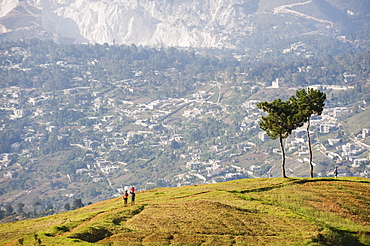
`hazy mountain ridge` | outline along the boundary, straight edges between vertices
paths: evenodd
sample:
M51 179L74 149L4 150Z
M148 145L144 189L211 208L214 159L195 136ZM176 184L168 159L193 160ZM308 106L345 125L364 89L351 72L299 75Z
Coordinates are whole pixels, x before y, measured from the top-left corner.
M276 1L272 2L263 0L257 1L248 0L242 1L229 0L209 1L172 1L166 0L144 1L119 1L115 0L97 1L88 0L66 1L30 1L18 2L14 0L7 0L1 4L0 13L1 39L28 38L36 36L40 38L52 38L61 42L77 42L131 44L155 46L211 47L216 48L246 48L244 42L255 42L254 35L268 31L269 27L261 24L261 20L274 23L276 18L292 19L292 25L301 24L305 26L309 25L309 30L302 28L303 32L314 31L326 31L325 35L339 35L355 26L350 24L344 28L341 23L350 19L364 19L368 14L362 10L368 8L365 1L353 1L349 2L316 0L312 1ZM277 9L284 10L290 9L288 5L300 5L293 8L297 13L302 6L314 11L310 13L304 12L300 15L287 11L276 11ZM319 18L326 21L332 22L333 18L338 21L331 26L323 25L315 18ZM365 23L361 21L355 23L360 30ZM276 28L273 33L277 37L282 33ZM18 22L33 24L23 26L16 25Z

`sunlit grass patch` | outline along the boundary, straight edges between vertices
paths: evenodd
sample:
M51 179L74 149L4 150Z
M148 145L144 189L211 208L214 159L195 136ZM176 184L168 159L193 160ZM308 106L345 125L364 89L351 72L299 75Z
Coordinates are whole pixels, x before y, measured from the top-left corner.
M14 223L4 224L0 224L0 236L2 239L0 245L2 245L9 240L11 240L18 237L22 240L23 237L28 238L27 240L32 240L33 235L37 235L54 236L63 233L63 231L68 231L76 227L80 224L84 222L89 220L102 212L101 209L92 210L89 207L86 212L80 212L85 210L76 210L69 213L65 213L44 217L31 220L27 220Z
M282 240L293 233L297 237L307 240L312 233L318 228L306 221L295 218L286 219L284 214L280 216L279 212L265 213L267 212L260 213L255 209L249 209L244 206L245 201L231 193L227 192L216 191L205 194L198 200L189 199L178 202L174 201L171 203L158 204L147 206L145 210L137 216L127 222L127 226L135 231L143 232L143 231L155 233L158 232L174 235L173 240L177 237L184 237L192 235L207 235L207 241L211 237L214 239L219 237L228 235L234 237L249 236L248 240L252 240L255 237L263 238L276 237ZM263 208L267 211L269 208ZM229 198L225 199L226 195ZM197 243L193 240L192 243Z
M97 244L108 245L142 245L141 243L143 239L147 237L147 236L151 234L149 233L133 231L131 232L122 232L114 235L108 238L106 238L98 242Z
M335 245L335 241L347 246L349 241L359 245L370 245L370 216L369 192L370 182L364 179L313 179L295 178L297 179L247 179L209 185L196 185L171 188L160 188L137 193L136 206L123 207L122 198L116 198L91 205L74 211L28 221L0 225L0 234L4 240L0 245L105 245L109 246L126 245L281 245Z
M150 231L154 232L159 231L173 233L180 233L184 231L191 234L223 234L227 233L242 234L249 233L251 229L248 228L248 225L256 222L250 213L219 202L213 202L202 200L197 200L195 201L187 201L159 204L148 205L143 212L133 218L126 223L127 225L135 230L142 231Z
M256 193L255 197L276 206L280 206L289 209L294 212L310 218L314 221L325 223L338 228L345 228L356 231L359 230L369 230L361 226L369 223L369 207L366 202L366 199L369 199L370 194L366 196L364 192L370 186L363 187L361 200L359 195L354 195L355 190L345 191L339 187L336 188L332 186L340 184L336 182L324 181L317 180L317 182L308 182L297 186L286 186L261 193ZM346 189L350 189L351 184L345 184ZM356 215L357 211L362 211L362 215ZM356 184L357 189L359 188Z
M144 206L140 205L139 206L125 207L102 214L99 218L96 218L85 224L73 232L66 235L69 238L76 238L85 241L94 243L109 237L115 234L123 232L127 232L132 231L124 226L124 222L128 219L131 218L142 211L144 208Z

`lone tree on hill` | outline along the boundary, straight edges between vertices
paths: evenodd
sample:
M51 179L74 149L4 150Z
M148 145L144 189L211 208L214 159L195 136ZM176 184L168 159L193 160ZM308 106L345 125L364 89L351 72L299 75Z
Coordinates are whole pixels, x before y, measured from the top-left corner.
M281 101L281 99L277 99L272 102L261 102L256 106L260 109L269 114L266 116L262 116L262 120L259 125L262 130L266 131L266 133L270 138L274 140L277 138L279 138L281 150L282 150L282 176L286 179L285 166L285 152L283 143L283 139L289 136L293 130L303 125L303 121L298 109L291 101Z
M312 159L313 159L310 134L309 130L310 124L310 119L313 114L317 115L321 115L325 105L324 101L326 100L326 94L318 90L313 89L309 87L307 91L304 89L296 91L296 97L292 96L290 99L293 105L298 108L300 116L304 122L307 122L307 128L306 128L309 153L310 177L313 178L313 168Z

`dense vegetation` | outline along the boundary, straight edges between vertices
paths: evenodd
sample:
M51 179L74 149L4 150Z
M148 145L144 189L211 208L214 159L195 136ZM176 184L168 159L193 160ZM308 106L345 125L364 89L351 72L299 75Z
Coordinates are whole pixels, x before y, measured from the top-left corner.
M370 93L366 81L370 64L370 52L334 56L328 55L306 58L295 57L293 61L281 63L268 56L259 62L252 61L247 58L236 60L230 54L221 59L210 56L198 55L192 52L172 48L158 50L150 48L132 46L86 45L58 45L50 41L33 40L4 42L0 43L0 87L5 88L12 86L18 86L22 88L37 88L38 93L20 95L21 104L26 103L28 96L40 96L42 92L57 93L62 89L89 86L98 90L107 91L114 89L114 84L124 80L136 79L130 86L140 89L134 91L134 97L162 98L167 97L180 97L190 93L210 81L230 82L232 86L237 86L236 94L228 100L228 104L238 105L242 99L247 99L255 93L252 88L260 83L268 84L278 79L287 87L307 86L316 84L333 85L344 85L343 74L356 74L355 93L351 91L344 91L336 94L328 100L328 105L347 105L360 100L370 101ZM0 134L0 152L10 152L11 144L19 142L22 129L31 122L22 119ZM79 120L89 123L93 121L85 119L87 113L62 109L45 118L58 127L62 127ZM45 140L43 153L52 153L65 148L68 140L56 141L52 136ZM90 93L80 93L70 96L71 103L76 104L91 99ZM51 111L60 108L58 104L63 103L54 99L46 102ZM112 92L117 96L124 98L132 98L132 94L123 90ZM82 103L82 109L88 106ZM0 112L5 118L6 112Z
M80 86L99 86L107 87L115 81L140 78L133 86L145 87L140 91L143 95L155 97L179 97L205 82L214 80L229 81L241 86L244 80L259 82L270 83L278 78L283 80L288 87L303 86L318 84L337 85L338 83L343 84L343 73L356 74L358 78L356 88L360 94L369 95L362 91L370 63L370 52L342 53L335 56L323 52L320 57L310 55L306 58L292 54L285 55L291 58L289 62L283 62L279 59L266 55L259 62L249 57L235 59L232 54L226 51L222 54L220 59L213 56L200 55L189 51L172 48L158 50L151 48L132 46L88 45L58 45L50 41L42 41L33 39L24 41L2 42L0 46L1 55L0 60L1 71L0 76L0 86L3 88L11 86L19 86L23 88L39 88L48 92ZM308 49L306 43L299 43L298 47ZM347 101L354 100L351 96Z
M354 83L355 91L344 91L333 95L328 102L328 106L340 105L347 105L360 100L370 101L370 92L366 82L370 65L370 52L335 56L327 55L302 59L298 57L290 62L281 63L272 58L266 57L260 62L252 62L246 59L238 60L229 55L219 60L211 56L197 55L193 52L186 51L173 48L157 50L133 45L129 46L89 45L58 45L50 41L34 40L6 42L0 43L0 87L5 88L12 86L18 86L22 88L36 88L38 93L20 94L20 104L25 104L29 96L39 96L45 91L57 97L61 89L89 86L93 89L104 91L112 91L113 95L123 98L137 98L148 97L153 99L167 97L180 97L190 93L201 87L207 82L214 81L231 83L229 87L235 87L233 96L226 100L233 106L238 106L242 101L252 96L255 92L253 87L261 83L268 84L278 79L287 87L307 86L316 84L333 85L345 85L343 74L356 74L356 79ZM46 101L47 106L54 114L45 116L45 120L58 127L63 127L79 121L84 124L93 124L93 120L87 118L86 110L89 105L85 103L91 98L91 94L87 92L70 95L68 99L72 104L79 104L82 111L71 111L59 105L65 102L54 99ZM29 119L21 119L5 130L0 132L0 153L10 152L12 144L19 142L23 128L32 123ZM41 151L42 154L54 153L66 148L68 143L76 143L79 139L65 139L56 142L56 137L51 134L48 138L44 138ZM189 133L189 140L193 142L203 139L216 136L218 128L225 128L225 126L209 127L212 122L205 122L205 129L213 129L213 133L199 131L195 134ZM126 90L116 91L114 84L128 80L128 84L137 89L133 94ZM235 117L241 114L236 108ZM73 137L78 138L80 134L76 133ZM0 112L5 118L6 112Z

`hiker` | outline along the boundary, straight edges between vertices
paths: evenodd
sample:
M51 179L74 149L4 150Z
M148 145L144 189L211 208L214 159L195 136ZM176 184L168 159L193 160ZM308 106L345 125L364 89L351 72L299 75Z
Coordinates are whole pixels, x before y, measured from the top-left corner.
M129 195L126 189L123 196L124 204L126 207L127 205Z
M335 179L337 179L338 173L337 167L335 167L334 172Z
M135 187L133 186L132 185L131 192L135 192Z
M131 195L131 205L134 205L135 203L135 197L136 195L134 191L130 191Z

